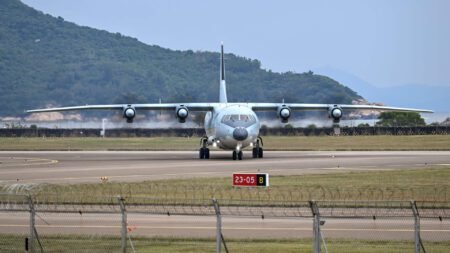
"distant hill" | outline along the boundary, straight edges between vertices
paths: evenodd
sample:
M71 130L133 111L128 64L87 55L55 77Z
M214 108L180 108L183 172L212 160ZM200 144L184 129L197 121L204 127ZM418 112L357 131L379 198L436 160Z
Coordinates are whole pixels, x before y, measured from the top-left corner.
M206 101L218 101L219 54L211 52L176 51L145 44L134 38L115 33L79 26L60 17L56 18L29 7L17 0L1 0L0 8L0 116L21 116L25 109L53 106L107 103L128 103L157 102L161 97L163 102ZM277 73L261 69L261 62L227 53L226 60L228 95L230 101L280 102L284 97L287 102L328 103L348 103L361 97L350 89L325 76L316 75L311 72L301 74L293 73Z
M439 112L450 112L450 101L448 98L448 94L450 94L450 87L446 86L436 86L428 85L412 84L389 87L379 88L353 75L337 69L329 68L322 68L315 71L332 77L356 91L366 99L373 102L382 102L389 105L404 107L411 107L429 109Z

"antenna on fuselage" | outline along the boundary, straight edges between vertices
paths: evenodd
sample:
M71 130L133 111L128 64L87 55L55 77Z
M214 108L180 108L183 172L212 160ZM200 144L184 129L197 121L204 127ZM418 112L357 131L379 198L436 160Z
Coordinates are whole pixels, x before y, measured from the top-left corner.
M162 104L162 100L163 99L159 98L159 104ZM162 110L160 108L159 115L163 114L162 113Z
M225 74L224 57L224 46L222 41L221 46L221 66L220 79L221 81L225 81Z
M220 78L219 97L219 102L223 103L227 103L226 84L225 79L225 75L224 56L224 50L223 41L221 44L221 52L220 71Z

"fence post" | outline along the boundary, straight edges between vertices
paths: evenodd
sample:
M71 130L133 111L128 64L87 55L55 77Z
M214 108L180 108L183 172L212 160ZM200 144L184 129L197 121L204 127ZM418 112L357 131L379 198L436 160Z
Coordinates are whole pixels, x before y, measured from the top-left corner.
M118 199L121 211L121 215L122 219L121 224L121 251L122 253L126 253L127 243L127 215L124 200L125 199L120 196L119 195Z
M222 225L220 209L219 205L216 199L214 198L212 199L216 215L216 253L221 253L222 238L222 234L221 231Z
M420 228L420 218L416 203L414 200L411 200L411 206L414 217L414 229L415 237L415 253L420 253L421 247Z
M30 212L30 236L28 244L29 248L29 252L34 253L35 253L35 213L36 215L35 210L33 200L31 196L32 195L28 195L28 200Z
M221 229L222 225L220 209L219 205L216 199L214 198L212 199L216 215L216 253L221 253L222 237Z
M319 210L315 201L313 200L314 201L309 201L310 206L313 216L313 252L316 253L320 253L321 251L321 244L322 238L321 240L320 221L320 215Z

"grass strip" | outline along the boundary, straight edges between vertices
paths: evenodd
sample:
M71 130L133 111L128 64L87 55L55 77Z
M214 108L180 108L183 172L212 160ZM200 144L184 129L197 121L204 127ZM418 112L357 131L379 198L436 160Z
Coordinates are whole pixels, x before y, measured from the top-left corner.
M114 236L78 235L40 235L41 242L45 252L89 252L94 253L99 252L120 252L120 237ZM214 252L215 248L215 240L212 238L183 238L133 237L132 239L136 252L146 253L155 252L188 252L193 253ZM301 252L310 252L312 248L312 239L287 239L283 240L269 239L226 239L227 245L230 252L240 252L244 253L255 252L263 253L276 252L284 252L288 253ZM410 252L414 250L414 245L413 241L394 240L385 240L329 239L325 238L329 252L360 252L364 253L387 252ZM0 252L21 252L24 248L24 239L27 235L0 234ZM450 245L450 241L435 242L425 241L425 245L428 252L447 252ZM128 250L132 249L128 244ZM37 243L35 247L39 247Z
M450 135L427 135L405 136L395 136L381 135L379 136L313 136L309 137L303 136L267 136L263 138L266 150L330 151L343 150L376 150L380 151L387 150L450 150ZM0 150L17 150L30 151L43 150L47 151L52 150L139 150L197 150L199 145L199 138L177 137L165 137L145 138L141 137L129 138L115 138L81 137L53 138L23 137L16 138L5 137L0 137Z
M413 199L419 201L450 201L450 167L435 167L426 169L403 169L383 171L349 172L341 172L325 174L315 174L292 176L271 176L269 188L240 188L231 186L231 178L200 178L161 180L136 182L85 183L81 184L43 184L26 186L18 184L0 186L0 192L31 193L43 201L55 201L71 203L76 202L86 203L108 201L110 196L120 195L129 198L143 198L189 200L198 200L215 198L222 199L246 200L290 201L327 200L343 200L347 201L356 200L386 201L397 200L407 201Z

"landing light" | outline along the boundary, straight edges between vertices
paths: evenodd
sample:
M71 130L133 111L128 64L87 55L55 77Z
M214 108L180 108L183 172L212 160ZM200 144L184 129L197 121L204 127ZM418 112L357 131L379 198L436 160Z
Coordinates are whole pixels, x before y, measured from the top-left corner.
M217 147L217 143L215 142L213 142L213 147Z
M250 143L250 147L253 147L253 143Z

